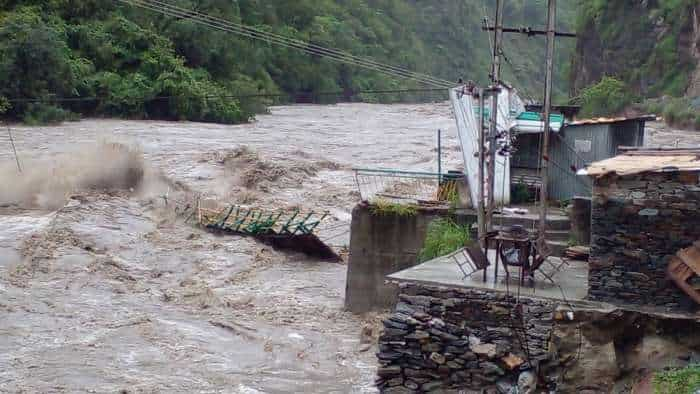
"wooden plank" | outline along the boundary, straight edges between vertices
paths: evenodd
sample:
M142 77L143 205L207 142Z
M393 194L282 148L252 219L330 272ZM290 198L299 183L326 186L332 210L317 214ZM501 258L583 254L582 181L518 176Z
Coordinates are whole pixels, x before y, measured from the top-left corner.
M667 268L667 272L670 278L675 282L677 286L697 303L700 304L700 292L696 291L687 281L690 276L691 271L687 268L683 270L684 262L675 256L671 258L671 259Z
M677 252L677 256L691 269L696 273L694 274L700 275L700 250L694 246L688 247Z
M667 269L668 274L674 278L685 282L694 275L693 271L689 268L678 258L674 256L669 262Z

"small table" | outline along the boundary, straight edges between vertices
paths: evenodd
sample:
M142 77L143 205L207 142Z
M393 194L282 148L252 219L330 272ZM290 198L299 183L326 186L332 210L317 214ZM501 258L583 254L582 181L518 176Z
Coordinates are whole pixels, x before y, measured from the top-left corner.
M504 233L500 233L494 239L496 243L496 257L495 264L494 283L497 283L498 279L498 268L502 253L505 246L512 245L514 249L518 250L519 261L515 264L510 264L506 261L503 261L504 269L506 272L506 282L509 278L509 273L506 265L512 265L520 267L520 276L519 281L522 286L523 282L524 276L524 271L529 271L530 265L530 258L532 247L532 242L528 234L524 234L521 236L515 236Z

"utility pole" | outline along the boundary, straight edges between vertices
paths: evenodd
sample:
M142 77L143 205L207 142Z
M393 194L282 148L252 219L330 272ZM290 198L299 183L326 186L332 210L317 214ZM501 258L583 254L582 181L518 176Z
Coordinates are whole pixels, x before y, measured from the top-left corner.
M477 217L479 245L484 252L487 253L486 236L487 228L485 214L485 178L484 163L486 155L485 148L485 113L484 109L485 101L485 91L482 87L478 89L479 111L479 142L478 157L479 161L478 176L478 191L477 212Z
M545 244L547 212L548 188L549 150L550 124L550 118L552 94L553 68L553 61L555 42L556 0L548 0L547 44L546 60L544 104L543 113L543 120L544 128L542 149L541 156L541 179L542 185L540 189L540 217L538 243L539 248L543 252Z
M498 22L493 26L484 26L483 30L505 33L510 33L523 34L529 37L547 35L547 42L545 88L545 93L543 121L544 122L542 151L540 154L541 179L542 185L540 193L540 202L541 206L539 227L538 246L543 250L546 231L546 220L548 192L548 174L550 121L552 93L554 44L557 37L565 37L576 38L577 34L566 32L559 32L555 30L556 14L556 0L548 0L548 7L547 30L542 30L534 29L530 27L509 27L499 26Z
M497 127L498 109L498 103L501 71L502 37L504 0L496 0L496 10L494 34L494 41L491 78L492 83L491 90L494 90L491 95L492 104L490 118L489 148L488 175L488 202L486 218L487 218L487 231L493 231L493 216L495 205L496 175L495 176L496 154L496 143L498 131Z

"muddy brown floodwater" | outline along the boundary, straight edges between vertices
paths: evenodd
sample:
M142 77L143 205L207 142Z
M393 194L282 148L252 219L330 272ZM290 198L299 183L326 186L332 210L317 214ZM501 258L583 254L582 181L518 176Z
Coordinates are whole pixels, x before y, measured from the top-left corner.
M436 170L436 129L443 129L444 168L457 168L462 163L448 103L417 105L379 105L357 104L276 107L250 124L236 126L148 121L88 120L49 127L12 127L24 172L17 174L8 139L3 135L0 157L0 324L0 392L374 392L375 346L379 315L353 315L343 310L346 265L320 262L299 255L277 252L249 238L213 235L185 223L175 210L181 208L178 199L197 193L223 200L271 208L292 207L329 210L332 217L320 228L320 236L339 249L348 244L350 213L358 198L351 170L352 166ZM668 131L653 124L647 142L692 144L700 140L695 133ZM129 185L133 169L143 169L144 176L138 187ZM116 143L129 148L127 155L103 147Z
M347 244L351 209L358 199L351 170L353 166L436 170L436 129L443 129L446 167L455 168L460 161L449 104L377 105L294 106L276 107L250 124L233 126L154 121L88 120L49 127L12 127L24 172L18 176L7 138L2 136L0 215L0 392L271 392L374 392L375 343L378 315L357 316L343 311L346 265L315 261L303 256L278 252L245 237L213 235L187 224L173 212L181 195L195 192L224 200L274 208L284 206L330 210L332 215L319 233L338 249ZM147 176L138 188L102 191L127 168L143 166ZM110 142L141 151L142 165L107 152Z

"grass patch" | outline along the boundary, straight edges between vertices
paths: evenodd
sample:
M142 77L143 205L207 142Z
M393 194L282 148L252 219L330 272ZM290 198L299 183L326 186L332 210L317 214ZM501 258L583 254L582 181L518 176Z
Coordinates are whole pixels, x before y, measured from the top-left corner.
M511 204L522 204L531 202L535 201L536 196L534 196L534 193L531 193L530 189L527 185L521 184L511 184Z
M594 117L614 115L621 112L629 105L635 102L636 99L627 85L622 81L615 78L606 76L602 78L599 82L583 89L578 97L574 99L574 102L581 105L581 116L586 117Z
M685 368L656 373L653 380L654 390L655 394L694 394L700 387L700 365L692 365Z
M417 206L412 204L402 204L390 202L383 200L375 200L370 206L370 211L373 215L382 216L414 216L417 211Z
M697 99L681 98L673 98L666 97L655 99L649 99L639 104L637 107L647 113L663 116L665 123L673 127L692 130L700 130L700 103Z
M424 246L419 255L419 261L422 262L446 255L463 247L470 241L470 225L460 225L449 219L440 218L434 220L429 224Z

